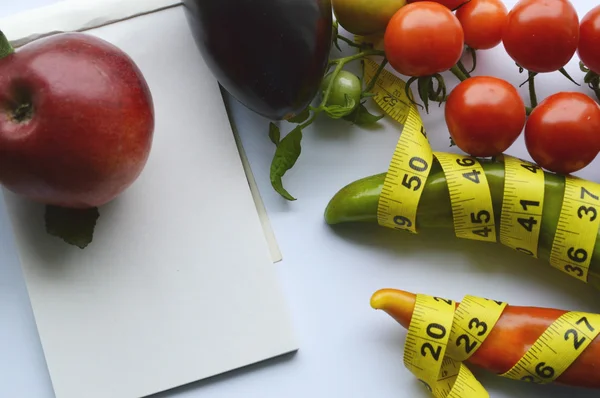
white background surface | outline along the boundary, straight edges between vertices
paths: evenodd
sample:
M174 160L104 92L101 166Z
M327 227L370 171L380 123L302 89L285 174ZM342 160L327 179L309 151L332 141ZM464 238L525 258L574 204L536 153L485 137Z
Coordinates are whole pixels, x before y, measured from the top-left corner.
M391 287L461 300L466 293L508 301L512 305L546 306L575 310L598 312L600 294L542 263L534 261L499 245L444 239L434 236L412 236L374 226L331 228L323 222L323 211L332 195L345 184L365 176L386 171L400 130L390 121L383 122L385 128L366 130L322 118L304 133L303 152L294 169L284 176L285 186L300 199L293 203L286 202L273 192L269 182L268 171L274 148L267 136L268 122L233 102L234 116L285 260L278 265L280 279L290 306L300 346L298 354L273 366L262 365L194 385L159 397L195 398L200 397L385 397L424 398L430 396L403 366L402 357L405 331L386 315L372 310L369 305L370 295L379 288ZM51 391L20 270L0 264L0 397L51 398ZM505 379L477 370L476 374L494 398L597 397L598 392L555 386L536 386ZM480 53L477 74L493 74L517 84L524 80L501 47ZM447 150L447 134L441 109L436 109L423 117L434 150ZM539 99L559 90L578 90L592 94L583 87L578 88L556 72L537 79ZM0 214L0 251L13 253L6 214ZM46 4L51 1L22 0L19 4L0 4L0 16L25 8ZM579 175L600 182L600 158ZM521 137L507 153L528 159ZM583 81L575 57L567 68L577 81ZM573 1L581 15L593 6L592 1ZM452 88L456 81L448 74L447 82ZM291 128L283 124L283 133ZM515 1L507 0L509 8Z
M131 56L144 75L152 93L155 113L155 125L152 152L142 174L119 199L101 208L92 244L82 251L44 233L43 206L29 203L11 193L5 193L5 201L12 220L26 282L55 393L60 398L98 398L127 398L152 394L295 351L297 347L287 309L240 158L225 107L222 102L219 86L204 63L189 32L183 7L179 6L87 31L116 45ZM95 6L88 8L100 14L113 8ZM155 59L159 47L161 59ZM165 35L157 26L170 33ZM63 11L54 15L69 15Z

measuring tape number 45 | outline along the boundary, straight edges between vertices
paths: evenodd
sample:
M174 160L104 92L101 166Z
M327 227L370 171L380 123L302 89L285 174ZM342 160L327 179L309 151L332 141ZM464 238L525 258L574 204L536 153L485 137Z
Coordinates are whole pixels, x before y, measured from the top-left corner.
M460 238L499 243L537 259L544 204L545 173L538 165L507 155L502 156L505 172L502 206L500 214L495 216L489 185L481 162L476 157L432 151L427 135L417 108L406 95L405 82L389 71L383 69L372 90L374 100L387 114L404 126L392 156L378 205L378 223L383 226L418 233L417 222L417 209L435 157L441 166L447 181L452 209L455 235ZM600 184L588 181L572 176L566 176L564 196L550 256L550 265L582 281L587 282L590 263L600 225ZM371 59L364 59L364 81L371 81L380 65ZM500 225L495 224L499 215Z
M372 92L374 101L393 119L404 125L389 166L378 207L378 221L380 225L417 233L417 209L435 157L442 167L448 185L456 237L493 242L497 242L495 217L490 190L482 165L477 158L455 154L433 152L417 108L406 96L405 82L383 68ZM438 398L482 398L490 396L462 362L470 358L486 339L507 305L501 302L469 296L456 308L454 301L419 294L406 340L404 365ZM571 176L566 176L564 197L550 257L552 266L586 283L590 263L600 223L600 185ZM503 154L505 177L499 229L499 242L513 249L537 259L544 204L545 173L538 165ZM569 311L550 325L518 363L501 376L536 383L549 383L559 377L600 332L600 315ZM364 59L365 82L372 79L380 65L370 59Z

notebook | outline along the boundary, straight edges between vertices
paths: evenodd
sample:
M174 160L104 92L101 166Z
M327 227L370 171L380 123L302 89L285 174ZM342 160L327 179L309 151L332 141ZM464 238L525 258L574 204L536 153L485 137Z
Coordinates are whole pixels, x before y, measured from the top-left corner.
M173 0L69 2L2 20L3 30L16 46L60 30L81 30L115 44L130 55L144 73L152 92L156 113L156 126L151 156L141 176L123 195L102 208L92 243L82 251L44 232L44 206L26 201L6 190L2 190L49 372L56 398L131 398L147 396L298 350L285 296L278 283L276 270L257 205L229 120L218 83L210 73L196 47L187 24L183 7Z

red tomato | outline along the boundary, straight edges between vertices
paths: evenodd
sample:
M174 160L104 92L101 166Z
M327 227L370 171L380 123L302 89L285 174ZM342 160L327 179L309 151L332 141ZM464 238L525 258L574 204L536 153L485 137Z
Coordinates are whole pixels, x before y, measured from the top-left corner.
M531 113L525 127L525 143L530 155L536 163L547 170L563 174L567 174L580 170L592 162L597 155L600 148L600 106L588 96L579 92L559 92L544 99Z
M540 73L556 71L565 66L575 54L579 38L579 22L577 13L572 4L567 0L519 0L509 13L507 23L503 32L503 42L505 50L512 59L522 67L530 71Z
M582 19L580 25L580 36L578 48L578 57L589 69L598 74L600 74L600 52L598 44L600 41L600 4L589 11Z
M453 13L443 5L432 2L418 2L416 3L408 4L397 11L388 24L384 37L384 49L390 65L401 74L418 77L431 75L448 70L458 62L463 51L464 41L464 35L460 23Z
M489 49L498 45L502 40L502 31L507 21L508 10L501 0L472 0L456 11L456 15L463 28L465 39L465 44L475 49Z
M445 119L451 136L455 144L463 151L473 156L484 157L499 155L511 146L521 133L526 119L525 105L517 90L509 83L504 80L490 76L478 76L467 79L454 88L448 97L445 107Z
M462 4L468 1L469 0L429 0L430 1L438 3L443 5L449 9L451 10L455 10L457 8ZM414 3L418 2L427 1L427 0L408 0L408 3Z

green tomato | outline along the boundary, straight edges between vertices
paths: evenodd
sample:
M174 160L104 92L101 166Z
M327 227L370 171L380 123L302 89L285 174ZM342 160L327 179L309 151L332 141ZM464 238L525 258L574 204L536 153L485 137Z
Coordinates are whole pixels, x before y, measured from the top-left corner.
M332 84L331 90L328 97L326 106L330 106L333 105L346 106L347 101L346 96L354 100L354 108L359 104L361 97L362 87L360 79L354 74L345 70L340 70ZM323 97L331 81L332 73L330 73L323 78L322 88L321 86Z
M344 29L351 33L358 35L368 35L382 33L384 32L392 16L408 2L405 0L332 0L332 6L337 21Z

